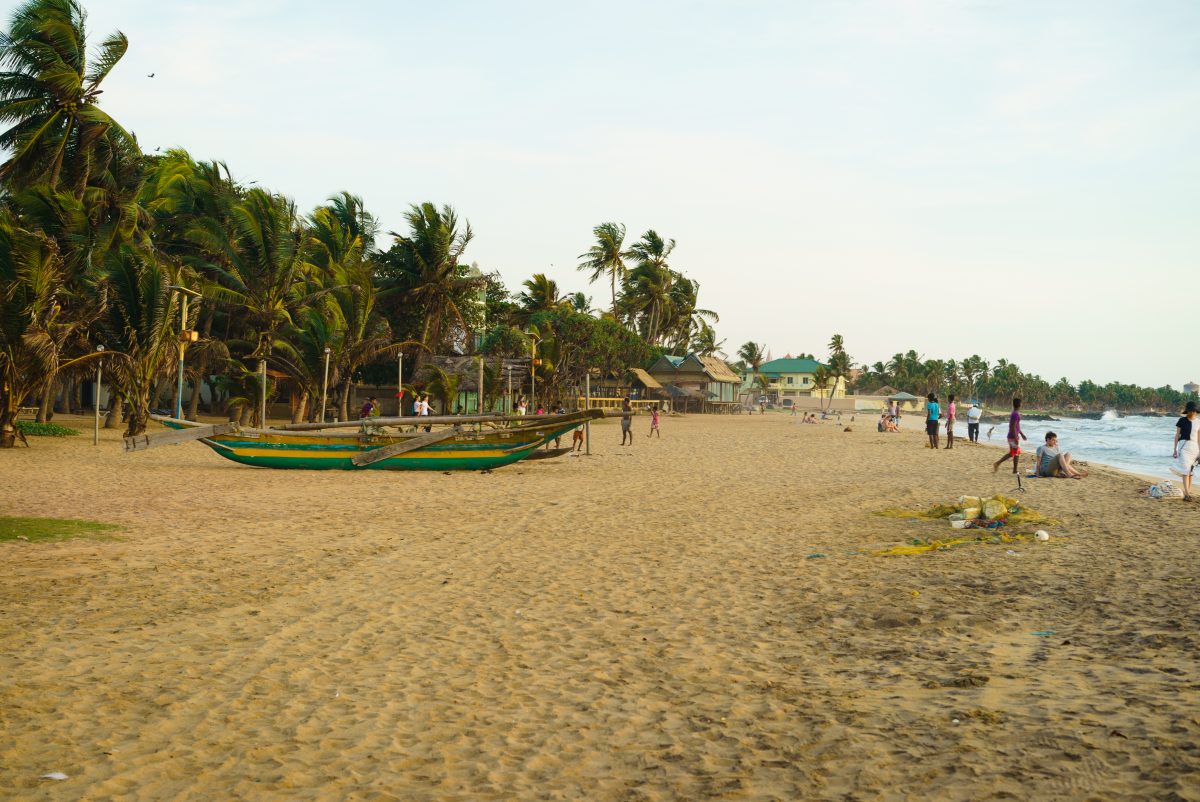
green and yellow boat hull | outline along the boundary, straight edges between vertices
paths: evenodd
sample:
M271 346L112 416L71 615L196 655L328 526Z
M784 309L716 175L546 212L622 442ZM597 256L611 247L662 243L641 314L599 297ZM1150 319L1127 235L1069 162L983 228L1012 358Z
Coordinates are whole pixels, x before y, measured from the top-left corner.
M420 436L425 432L390 434L377 430L358 431L348 430L346 434L325 432L289 432L274 430L249 429L202 438L201 442L226 459L253 467L308 470L424 470L428 471L489 470L515 463L532 455L543 445L570 432L596 415L587 413L578 413L504 428L484 428L466 429L443 440L365 465L354 464L354 457L359 454ZM185 428L182 423L172 420L160 420L171 429Z

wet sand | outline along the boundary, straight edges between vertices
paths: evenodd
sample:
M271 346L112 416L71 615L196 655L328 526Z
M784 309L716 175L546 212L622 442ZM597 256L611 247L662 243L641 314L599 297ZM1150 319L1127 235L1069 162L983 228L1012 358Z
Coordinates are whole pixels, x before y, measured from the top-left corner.
M122 524L119 541L0 542L0 799L164 800L659 800L1200 799L1200 548L1200 505L1140 498L1141 480L1093 465L1089 479L1027 481L1023 502L1062 521L1048 542L969 546L917 556L881 558L870 553L917 538L950 536L946 523L882 519L874 511L1013 490L1012 474L990 472L996 450L961 443L952 451L930 452L919 433L876 434L872 415L859 415L851 430L772 415L665 418L662 441L645 439L648 419L638 418L636 445L622 450L614 421L593 427L593 456L520 464L491 473L283 472L240 467L195 444L124 455L114 430L93 448L88 419L55 418L88 431L0 454L0 514L88 518Z

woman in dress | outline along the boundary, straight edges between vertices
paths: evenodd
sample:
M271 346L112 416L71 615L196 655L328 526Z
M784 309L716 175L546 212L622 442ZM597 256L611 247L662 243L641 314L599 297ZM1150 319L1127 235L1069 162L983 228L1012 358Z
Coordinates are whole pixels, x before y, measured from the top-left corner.
M1183 478L1184 501L1194 501L1191 494L1193 469L1200 461L1200 424L1197 420L1198 413L1197 402L1189 401L1176 425L1173 457L1178 461L1172 470Z

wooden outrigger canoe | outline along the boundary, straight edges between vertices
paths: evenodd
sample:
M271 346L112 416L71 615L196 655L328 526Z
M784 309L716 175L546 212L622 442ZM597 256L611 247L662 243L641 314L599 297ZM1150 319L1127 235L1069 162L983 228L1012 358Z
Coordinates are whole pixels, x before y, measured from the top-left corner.
M385 432L382 422L347 422L342 428L358 427L353 431L340 432L330 423L328 431L299 431L241 428L229 424L205 425L171 418L153 417L176 432L126 440L127 451L196 439L227 459L250 466L277 468L357 470L481 470L501 467L532 456L540 447L591 420L604 417L603 410L586 410L562 415L510 418L480 417L449 419L402 418L404 427L456 421L447 428L426 432ZM514 426L498 427L484 425L516 420Z

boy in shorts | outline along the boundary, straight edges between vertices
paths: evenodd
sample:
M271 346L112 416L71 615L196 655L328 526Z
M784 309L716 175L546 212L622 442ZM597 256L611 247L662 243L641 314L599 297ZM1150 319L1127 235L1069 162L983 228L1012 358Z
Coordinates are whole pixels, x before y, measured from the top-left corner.
M994 463L993 469L996 473L1000 465L1011 457L1013 461L1013 474L1017 474L1019 458L1021 453L1020 440L1027 438L1021 429L1019 410L1021 406L1021 399L1013 398L1013 410L1010 416L1007 439L1009 450L1007 454Z

